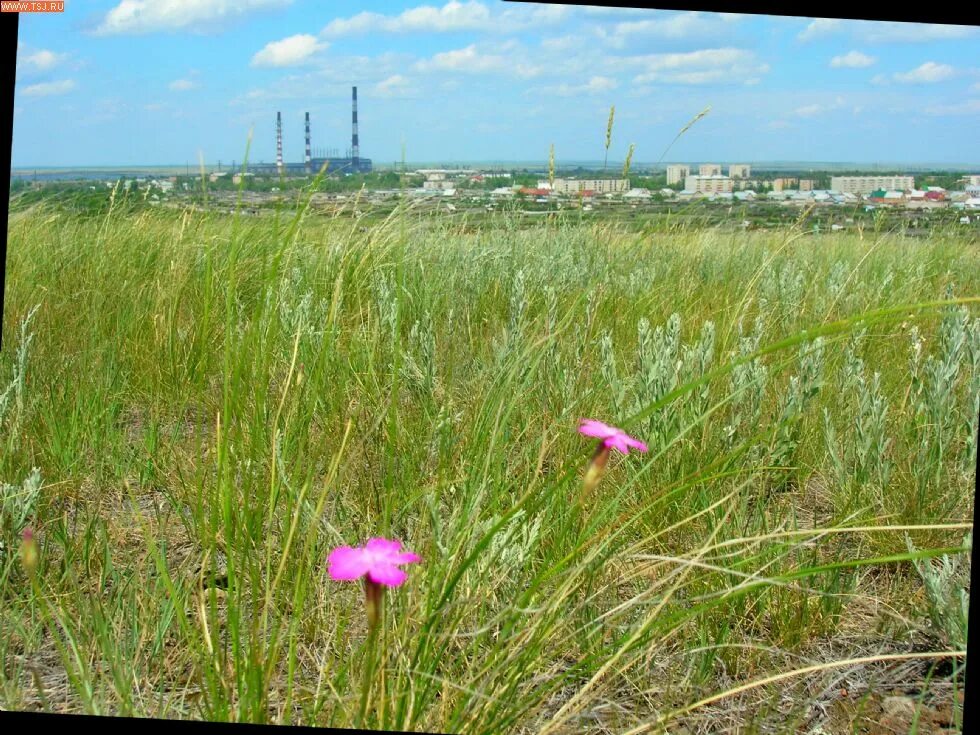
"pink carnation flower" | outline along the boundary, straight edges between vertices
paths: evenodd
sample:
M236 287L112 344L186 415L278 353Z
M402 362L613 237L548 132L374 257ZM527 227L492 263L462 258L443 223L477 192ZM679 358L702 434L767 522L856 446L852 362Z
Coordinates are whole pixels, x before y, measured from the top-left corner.
M371 538L364 547L353 548L345 546L335 549L328 558L328 572L331 578L338 581L355 580L366 576L370 582L386 586L399 586L407 579L407 573L398 566L421 561L419 556L411 552L401 552L401 541L381 538Z
M628 454L631 447L643 452L647 452L648 448L646 444L630 436L620 429L592 419L582 419L578 431L583 435L601 439L604 446L616 449L622 453Z

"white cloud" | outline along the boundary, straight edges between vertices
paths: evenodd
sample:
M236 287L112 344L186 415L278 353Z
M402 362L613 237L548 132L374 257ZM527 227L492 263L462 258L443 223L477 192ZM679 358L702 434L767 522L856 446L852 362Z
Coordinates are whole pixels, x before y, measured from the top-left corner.
M950 115L980 115L980 99L971 99L963 102L944 105L934 105L926 108L925 113L932 115L937 115L941 116Z
M435 54L431 59L423 60L416 63L415 68L422 72L432 72L437 71L471 73L503 73L525 78L534 77L541 73L542 68L519 60L519 56L481 53L474 44L464 48Z
M615 61L624 65L638 67L640 72L633 80L635 84L642 85L659 82L677 84L701 84L756 80L759 75L769 72L769 65L758 62L753 52L735 48L715 48L689 52L623 57Z
M804 117L809 117L817 114L823 109L821 105L817 104L812 104L797 108L794 112L797 116Z
M859 33L870 42L877 43L906 42L910 43L962 39L977 35L976 27L958 25L861 21L859 28Z
M856 40L870 43L915 43L968 38L977 35L977 28L969 26L882 21L827 19L814 19L797 37L802 41L807 41L837 33L846 33Z
M571 85L564 83L558 85L531 89L528 94L542 93L548 95L567 97L598 94L610 91L618 87L618 82L612 78L601 76L593 76L587 83L578 85Z
M109 11L95 30L96 35L136 34L184 30L203 32L209 30L219 30L222 24L245 16L255 11L284 7L293 0L123 0Z
M652 12L648 9L626 8L599 6L582 6L581 10L585 15L594 16L639 16L648 15Z
M57 81L41 83L28 86L21 90L22 96L47 96L64 94L73 90L76 86L74 80L69 79Z
M178 79L171 82L168 86L171 91L188 91L196 88L200 85L193 80L187 79Z
M954 75L955 71L952 66L929 61L908 72L894 74L893 78L897 81L904 83L920 84L923 83L934 83L946 80Z
M376 96L386 98L399 98L410 97L418 95L418 90L409 79L399 74L394 74L374 85L372 92Z
M40 72L49 71L64 61L68 55L61 53L57 53L44 49L40 49L32 53L24 53L18 60L18 66L21 68L27 67L31 70ZM19 44L18 51L22 48Z
M811 21L803 31L798 34L798 38L802 41L808 41L838 31L843 27L843 23L840 19L828 18L818 18Z
M683 40L699 40L703 42L711 38L730 38L732 24L742 18L738 15L689 11L668 14L657 11L647 11L643 20L623 21L608 27L598 26L593 31L605 45L613 48L622 49L632 42L641 41L648 43L654 40L678 41Z
M316 37L308 34L297 34L278 41L270 42L252 57L251 63L252 67L283 67L292 66L304 63L314 54L326 48L327 44L319 42Z
M711 14L698 11L689 11L671 14L655 14L651 12L642 20L617 22L609 31L600 26L596 28L596 32L603 41L612 47L621 48L632 38L639 37L646 39L654 38L676 40L680 39L701 38L709 34L723 30L730 32L727 27L737 16L723 17L717 14Z
M834 101L828 104L812 103L795 109L794 114L799 117L811 117L836 110L842 108L845 104L843 97L837 97Z
M568 15L568 8L558 5L528 5L505 9L498 13L492 12L489 7L475 0L464 2L452 0L442 7L424 5L408 9L397 15L388 15L365 11L348 18L339 18L332 21L322 30L322 36L333 37L374 33L439 33L465 31L510 32L538 25L556 23Z
M543 38L540 43L541 48L547 51L559 53L576 50L581 50L587 47L588 41L581 36L571 35L567 35L558 37Z
M831 59L830 66L834 68L865 68L871 66L876 62L876 58L867 55L857 51L850 51L849 53L836 56Z

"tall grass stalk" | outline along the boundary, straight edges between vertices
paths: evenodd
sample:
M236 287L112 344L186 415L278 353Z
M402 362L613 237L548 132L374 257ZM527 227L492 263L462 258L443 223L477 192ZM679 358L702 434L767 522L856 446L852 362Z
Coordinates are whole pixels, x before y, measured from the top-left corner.
M89 215L68 215L54 207L13 208L9 230L6 345L0 359L4 498L4 528L31 522L41 549L33 588L10 553L1 557L0 692L3 707L220 720L458 732L597 732L693 723L706 706L721 719L765 712L774 702L773 685L804 688L840 662L927 652L951 656L918 598L958 598L958 586L922 578L962 564L973 512L970 409L977 404L977 244L963 231L915 241L898 232L803 236L801 224L780 232L732 232L668 222L632 225L494 214L496 226L462 230L402 199L391 215L373 222L313 212L316 178L297 200L262 218L208 209L130 211L120 191ZM424 559L405 586L387 598L384 626L370 644L360 590L328 584L324 563L330 548L378 535L401 538ZM578 502L594 445L574 431L583 416L609 421L649 444L649 454L613 457L587 499Z

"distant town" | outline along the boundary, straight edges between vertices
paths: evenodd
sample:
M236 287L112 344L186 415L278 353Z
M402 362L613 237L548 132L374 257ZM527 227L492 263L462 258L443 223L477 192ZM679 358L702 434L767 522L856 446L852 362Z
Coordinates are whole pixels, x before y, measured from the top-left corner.
M799 215L800 208L826 213L815 221L829 230L844 230L858 219L886 213L902 218L912 227L926 226L932 213L964 225L980 224L980 174L941 172L918 175L841 175L812 171L807 174L754 173L751 164L703 164L696 166L674 164L613 177L600 171L579 169L549 176L548 171L459 168L390 169L320 176L308 202L313 212L335 213L347 209L356 214L387 214L398 202L409 198L420 210L447 213L491 213L497 210L521 210L530 214L574 210L598 214L674 212L720 212L716 219L731 219L732 212L744 214L743 226L776 226ZM302 173L277 174L225 169L181 175L121 177L111 180L36 180L22 174L12 180L12 194L70 191L134 196L147 206L203 206L259 216L311 189L315 175Z
M919 172L917 177L902 171L754 170L751 163L729 163L725 172L719 163L648 165L554 167L458 167L408 168L404 163L385 168L360 155L357 86L351 87L351 140L347 150L314 148L310 112L304 114L304 160L291 163L285 159L282 113L276 112L275 163L252 162L194 169L158 169L155 174L101 170L54 172L12 172L12 193L49 187L100 189L139 195L147 205L178 207L190 205L259 215L308 190L310 210L336 213L349 207L358 216L370 213L385 215L401 199L419 200L419 209L447 213L489 213L502 208L537 214L573 209L583 212L685 212L688 217L704 214L694 206L714 207L714 219L724 219L718 212L738 208L743 226L777 226L794 217L794 208L847 210L848 217L816 217L814 225L843 230L863 215L882 211L907 213L905 226L926 227L931 211L957 212L960 224L974 224L980 216L980 174L944 171Z

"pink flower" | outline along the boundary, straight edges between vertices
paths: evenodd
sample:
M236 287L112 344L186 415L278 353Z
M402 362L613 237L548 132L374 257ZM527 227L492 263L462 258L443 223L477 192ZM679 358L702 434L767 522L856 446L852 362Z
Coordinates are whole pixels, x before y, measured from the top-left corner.
M371 538L364 547L354 548L345 546L335 549L328 558L328 572L331 578L338 581L355 580L366 576L370 582L386 586L399 586L407 579L407 573L397 566L406 564L420 562L421 558L414 553L401 551L401 541L381 538Z
M648 448L646 444L628 435L621 429L607 425L599 421L591 419L582 419L578 431L583 435L602 439L602 446L614 448L627 455L631 447L643 452L647 452Z

